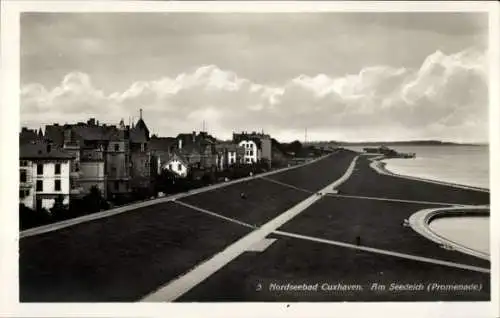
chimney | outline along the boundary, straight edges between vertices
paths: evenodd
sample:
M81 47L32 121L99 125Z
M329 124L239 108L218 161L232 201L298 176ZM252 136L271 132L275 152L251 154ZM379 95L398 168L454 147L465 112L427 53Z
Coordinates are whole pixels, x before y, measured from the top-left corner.
M140 119L142 119L142 115L143 111L141 107L140 112Z
M192 133L192 140L194 144L195 141L196 133L194 130Z
M178 147L180 151L182 148L182 139L179 139L178 142Z

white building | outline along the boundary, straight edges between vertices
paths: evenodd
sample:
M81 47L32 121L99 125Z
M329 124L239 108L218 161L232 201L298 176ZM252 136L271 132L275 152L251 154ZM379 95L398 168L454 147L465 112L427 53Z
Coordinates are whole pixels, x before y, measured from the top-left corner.
M243 140L238 143L239 146L244 148L245 152L243 158L242 163L255 163L260 159L258 146L256 142L253 140Z
M55 200L58 196L62 195L63 199L63 204L69 204L70 190L70 165L72 156L50 145L42 143L21 145L20 150L20 202L30 209L39 209L44 208L49 210L53 207Z
M188 173L189 166L186 160L180 155L174 152L168 160L162 165L162 169L164 170L168 170L174 173L180 177L186 177Z

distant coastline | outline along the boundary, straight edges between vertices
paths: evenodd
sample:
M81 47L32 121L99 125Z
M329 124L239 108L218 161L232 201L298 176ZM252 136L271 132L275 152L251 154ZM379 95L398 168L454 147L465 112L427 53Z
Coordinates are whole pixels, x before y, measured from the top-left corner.
M480 143L465 143L453 142L434 140L409 140L405 141L367 141L353 142L331 141L313 141L306 143L311 145L318 144L327 144L339 146L359 146L363 145L370 146L383 146L381 145L390 146L413 146L417 145L422 146L487 146L490 144L486 142Z

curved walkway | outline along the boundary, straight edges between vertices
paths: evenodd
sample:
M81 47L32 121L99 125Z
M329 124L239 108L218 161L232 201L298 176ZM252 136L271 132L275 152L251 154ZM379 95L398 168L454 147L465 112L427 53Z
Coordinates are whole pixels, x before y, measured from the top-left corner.
M446 215L456 215L457 212L461 212L465 214L484 215L487 208L487 206L476 206L474 207L454 207L430 209L421 210L413 214L408 221L411 228L418 233L427 238L443 246L480 258L487 260L490 260L490 255L486 253L470 248L464 245L446 238L432 230L429 225L433 218L440 217L446 217Z
M454 249L463 253L487 260L491 260L489 254L470 248L464 245L446 238L432 230L429 225L433 218L437 216L444 216L444 214L455 214L462 211L471 214L485 214L485 210L489 210L489 205L481 205L471 206L457 204L453 207L421 210L412 215L408 220L411 228L423 236L437 243L446 248ZM452 183L402 175L392 172L385 168L386 163L380 161L386 157L382 155L369 158L371 168L380 174L411 180L421 181L441 185L462 189L489 193L489 189Z

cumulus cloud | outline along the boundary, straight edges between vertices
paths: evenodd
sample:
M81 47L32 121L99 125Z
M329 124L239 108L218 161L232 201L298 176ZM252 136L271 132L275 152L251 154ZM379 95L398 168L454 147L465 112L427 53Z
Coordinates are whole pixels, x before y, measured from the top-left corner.
M204 65L173 77L165 77L150 81L137 81L124 91L107 94L94 86L89 75L79 72L73 72L65 76L58 86L51 89L36 83L25 85L21 91L21 114L23 124L34 126L55 121L70 122L84 119L91 116L107 122L117 122L122 118L137 116L139 107L143 109L147 123L156 132L162 135L171 135L200 128L201 122L205 120L210 131L222 138L228 137L233 130L265 130L282 139L302 139L304 128L308 128L310 138L319 139L364 140L387 140L433 138L464 141L485 141L488 137L488 78L485 52L472 49L449 55L438 51L427 57L418 69L397 68L389 66L373 66L362 69L359 73L334 76L323 74L309 75L303 74L274 86L257 83L214 65Z

